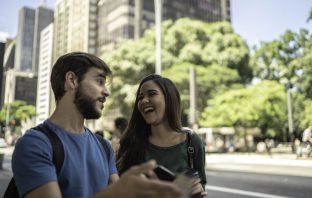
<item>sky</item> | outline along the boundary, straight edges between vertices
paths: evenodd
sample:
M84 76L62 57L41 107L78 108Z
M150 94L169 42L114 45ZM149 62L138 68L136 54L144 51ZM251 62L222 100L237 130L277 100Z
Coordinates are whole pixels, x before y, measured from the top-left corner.
M312 0L231 0L231 14L232 24L235 32L242 36L247 42L249 46L259 45L261 41L271 41L278 38L287 30L291 30L298 33L301 28L309 29L312 33L312 20L307 24L307 19L309 15L309 10L312 9ZM0 0L0 4L3 8L0 13L0 42L7 36L12 37L16 36L18 25L18 12L21 7L26 6L36 8L43 0ZM44 0L49 8L54 8L55 0Z

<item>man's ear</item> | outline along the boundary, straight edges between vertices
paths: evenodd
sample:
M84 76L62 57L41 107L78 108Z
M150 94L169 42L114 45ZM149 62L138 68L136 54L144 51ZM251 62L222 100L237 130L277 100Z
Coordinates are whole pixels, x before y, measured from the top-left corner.
M77 77L75 73L71 71L68 71L65 75L65 90L71 89L75 89L78 83L77 82Z

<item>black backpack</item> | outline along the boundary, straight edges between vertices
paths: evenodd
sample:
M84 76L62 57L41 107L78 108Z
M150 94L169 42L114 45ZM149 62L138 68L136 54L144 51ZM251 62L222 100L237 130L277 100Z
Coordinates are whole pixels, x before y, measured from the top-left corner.
M59 138L46 124L42 123L32 129L39 131L43 133L47 136L51 143L53 152L53 164L55 165L57 174L58 175L62 166L64 159L64 151L63 146ZM19 198L19 196L15 181L13 176L9 183L4 195L3 198ZM107 156L108 161L110 160L110 156L109 154L110 152L109 147L106 141L99 135L95 134L95 135L100 142L104 149Z

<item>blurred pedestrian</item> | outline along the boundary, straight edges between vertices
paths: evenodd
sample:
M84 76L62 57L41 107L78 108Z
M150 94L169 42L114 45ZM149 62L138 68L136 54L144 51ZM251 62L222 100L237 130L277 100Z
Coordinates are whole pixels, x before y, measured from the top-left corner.
M102 137L103 139L104 137L104 132L102 130L98 130L94 132L96 133L94 134L96 134Z
M312 145L312 126L310 126L306 129L305 129L302 135L302 142L307 145Z
M122 135L126 128L128 124L128 122L126 118L122 117L119 117L114 120L115 128L116 129L119 136L120 137Z
M150 159L155 159L157 163L162 165L174 173L179 173L180 170L188 168L189 166L187 146L187 132L181 127L181 102L180 95L174 83L169 79L156 74L152 74L144 78L140 83L137 92L133 111L127 128L121 139L120 146L117 156L117 167L121 174L132 166L143 162ZM204 187L206 183L205 168L205 157L204 146L199 136L193 133L192 137L195 153L194 168L199 174L199 178L194 185L191 194L196 194L200 197L207 195Z
M92 197L114 197L118 198L125 197L131 198L142 197L182 197L183 193L177 186L173 184L147 178L156 178L152 171L156 166L155 162L151 161L135 167L128 171L119 179L115 163L115 158L110 144L108 142L109 153L105 153L101 144L95 136L88 128L84 126L85 119L98 119L101 115L106 99L109 95L106 85L107 78L111 75L111 71L107 65L100 59L94 55L82 52L73 52L62 56L57 60L53 67L51 75L51 83L56 101L56 107L51 117L43 123L60 139L63 146L64 154L64 161L58 175L56 172L56 167L53 161L53 150L48 138L44 134L30 128L23 137L19 139L15 147L12 160L12 167L15 180L20 197L52 197L56 198L65 197L75 197L79 198Z
M128 124L128 122L126 118L124 117L119 117L114 120L115 131L116 132L112 133L112 137L111 141L113 148L116 154L119 149L120 143L120 139Z

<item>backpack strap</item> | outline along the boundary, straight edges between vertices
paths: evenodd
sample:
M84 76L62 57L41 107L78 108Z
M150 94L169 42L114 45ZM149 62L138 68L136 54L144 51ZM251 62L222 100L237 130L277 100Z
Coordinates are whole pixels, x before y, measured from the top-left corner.
M53 159L53 164L55 165L57 174L58 175L62 167L64 159L64 149L61 141L59 138L46 124L42 123L31 129L39 131L45 134L49 139L50 140L53 152L53 156L52 161Z
M187 138L187 149L188 159L188 163L189 167L193 169L194 167L194 166L195 150L192 144L192 136L193 132L190 130L186 130Z
M64 159L64 149L62 144L59 138L46 124L42 123L31 129L44 133L47 136L51 143L53 152L53 156L52 158L54 166L55 164L57 175L58 175L62 166ZM19 196L14 177L13 176L8 185L4 195L3 198L18 198Z
M103 147L107 157L108 162L109 164L110 158L110 151L107 140L106 140L101 136L97 134L94 134L99 141Z

